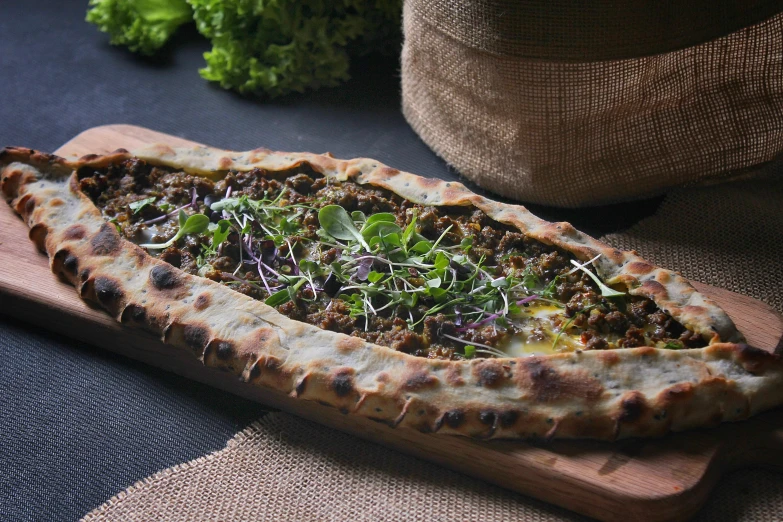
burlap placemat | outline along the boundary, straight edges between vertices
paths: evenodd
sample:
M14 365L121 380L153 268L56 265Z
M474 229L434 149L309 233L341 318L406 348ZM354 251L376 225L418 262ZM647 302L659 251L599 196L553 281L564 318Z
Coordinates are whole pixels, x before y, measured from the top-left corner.
M279 412L268 415L232 439L223 451L163 471L136 484L87 515L85 521L207 520L486 520L586 520L570 512ZM675 191L666 198L656 215L621 234L612 234L603 239L617 247L638 249L646 258L684 273L687 277L756 297L783 311L783 292L779 291L783 275L783 180L779 177L705 188ZM783 520L783 474L747 469L727 476L712 494L697 520Z
M514 520L526 522L559 521L585 521L589 519L548 504L511 492L324 427L281 413L271 413L234 437L222 451L167 469L137 483L86 516L84 522L114 521L143 522L155 520L178 521L240 521L253 520L276 521L349 521ZM774 520L783 514L783 475L755 470L734 473L722 481L699 516L699 520Z

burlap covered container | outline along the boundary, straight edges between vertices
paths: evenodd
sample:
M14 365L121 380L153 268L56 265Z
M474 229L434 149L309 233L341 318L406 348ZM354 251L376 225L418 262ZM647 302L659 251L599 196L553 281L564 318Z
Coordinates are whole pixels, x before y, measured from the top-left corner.
M675 186L732 179L749 174L783 150L783 2L711 0L590 2L484 0L456 2L445 0L406 0L404 11L405 41L402 58L403 111L408 121L425 142L466 177L497 194L522 201L568 207L588 206L651 196Z

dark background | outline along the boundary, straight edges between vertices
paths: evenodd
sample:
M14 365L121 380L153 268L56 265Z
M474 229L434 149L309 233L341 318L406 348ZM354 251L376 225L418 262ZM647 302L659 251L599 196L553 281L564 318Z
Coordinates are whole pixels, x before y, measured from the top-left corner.
M217 147L240 150L261 147L288 151L331 152L337 157L369 156L397 168L432 177L455 179L459 177L425 146L405 122L400 111L399 68L397 58L367 57L352 64L352 81L340 87L271 100L244 98L207 83L197 73L209 44L191 27L182 30L157 58L145 60L108 44L108 37L84 21L87 1L1 0L0 5L0 146L17 145L51 152L82 131L97 125L120 123L136 124ZM131 484L161 469L218 450L235 433L264 412L258 405L167 373L45 332L44 326L11 320L0 298L0 520L75 520ZM660 198L647 201L588 210L563 210L529 206L544 218L570 221L593 236L624 228L657 209Z

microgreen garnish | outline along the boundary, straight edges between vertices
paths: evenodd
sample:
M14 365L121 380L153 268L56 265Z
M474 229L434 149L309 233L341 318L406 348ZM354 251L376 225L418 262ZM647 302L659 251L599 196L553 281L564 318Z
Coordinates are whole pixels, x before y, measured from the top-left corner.
M344 208L338 205L329 205L320 209L318 216L322 229L330 236L336 239L349 241L353 240L357 240L366 250L370 250L361 233L357 230L351 217Z
M214 250L218 248L228 237L231 231L231 223L226 220L219 220L217 224L214 224L214 228L211 223L209 229L212 233L210 248Z
M597 276L585 267L597 260L602 255L600 254L583 264L581 264L574 260L570 261L576 268L571 271L567 275L577 270L580 270L587 274L596 284L601 291L601 294L605 297L620 297L625 296L625 292L620 292L613 289L604 284Z
M108 222L114 225L118 233L122 234L122 229L117 219L117 217L114 217L110 219L109 218Z
M281 305L289 301L291 298L290 294L287 289L283 289L273 294L265 300L265 304L274 307Z
M413 210L406 225L400 227L398 214L384 212L367 215L360 211L349 212L340 205L331 204L319 207L318 199L307 204L291 203L297 199L285 197L287 189L256 199L228 188L222 198L211 195L203 202L206 214L200 214L196 190L191 190L191 202L145 224L160 222L178 213L179 231L165 243L140 245L149 249L165 249L186 235L203 234L197 261L200 274L215 269L204 260L223 257L226 248L233 248L233 261L238 263L227 271L219 271L223 281L233 285L249 285L268 306L278 307L291 301L317 303L328 308L335 297L341 300L358 327L370 332L373 317L392 313L406 320L409 329L417 330L428 317L443 314L454 323L453 336L439 330L438 337L430 342L457 345L455 355L469 359L479 355L502 357L508 355L497 347L481 343L484 329L514 328L514 318L535 300L564 307L558 299L557 286L562 278L578 270L588 273L605 297L625 295L606 286L585 265L572 261L576 267L570 272L544 280L528 265L523 270L502 268L489 264L486 257L474 251L474 236L451 223L428 237L422 235L417 211ZM152 197L129 204L134 214L157 200ZM562 326L554 341L553 348L574 322L573 317ZM157 205L162 211L167 203L161 202ZM188 217L187 209L197 212ZM329 263L321 260L328 254Z
M158 197L152 196L154 197L150 197L137 201L133 202L128 205L129 209L133 212L133 216L134 215L141 211L145 207L155 202Z
M209 223L209 218L202 214L195 214L188 217L183 210L180 210L179 217L179 223L180 227L177 233L171 239L164 243L160 244L140 244L141 247L149 249L164 249L176 243L177 240L186 235L193 234L198 234L207 230Z

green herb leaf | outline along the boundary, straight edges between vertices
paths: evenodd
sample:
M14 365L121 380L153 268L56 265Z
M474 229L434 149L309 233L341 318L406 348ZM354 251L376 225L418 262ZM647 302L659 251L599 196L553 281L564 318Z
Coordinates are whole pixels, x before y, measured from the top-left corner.
M299 225L285 217L280 219L279 227L280 231L284 234L288 235L292 235L296 233L299 229Z
M368 241L375 236L381 237L393 234L400 234L402 230L396 223L385 221L377 221L372 223L368 223L363 229L361 233L363 238ZM371 216L371 219L376 216ZM399 239L397 241L399 244Z
M464 348L464 357L467 358L471 358L475 356L476 348L474 345L465 345Z
M385 274L374 271L371 271L368 275L367 279L372 283L376 283L380 281L380 280L384 278Z
M154 196L137 201L133 202L128 205L130 210L132 210L134 215L141 211L145 207L155 202L155 201L158 198Z
M429 295L432 296L437 303L441 303L446 301L447 297L447 291L443 289L439 288L434 288L430 287L428 290Z
M287 302L292 299L287 288L279 291L275 293L270 296L265 300L265 304L266 304L272 307L276 307L283 304Z
M122 230L117 220L117 217L113 217L107 222L114 224L115 227L118 233L122 234Z
M211 243L212 248L215 249L227 239L230 234L231 229L231 225L229 221L225 220L221 220L215 224L216 226L213 232Z
M541 284L540 278L531 270L530 266L527 266L524 271L522 277L522 284L529 290L533 290L539 288Z
M345 277L344 270L342 266L339 262L335 261L334 261L329 265L330 269L334 274L340 278L344 279Z
M423 240L416 243L411 249L411 250L422 254L426 254L430 252L432 248L432 242L427 240Z
M178 233L179 237L190 234L197 234L206 231L210 222L208 217L203 214L195 214L189 217L182 223L182 217L185 213L181 211L180 216L181 227Z
M413 294L403 291L400 296L401 303L409 308L413 308L416 304L418 300L418 294L415 293Z
M317 275L319 271L319 264L313 261L305 259L299 259L299 268L304 272Z
M356 228L351 217L344 208L338 205L327 205L319 210L319 221L323 229L334 238L348 241L355 240L357 241L368 250L370 250L362 235Z
M442 282L441 278L436 276L435 278L429 279L426 281L426 285L431 288L437 288L441 286Z
M215 202L210 205L210 209L214 211L220 211L234 209L234 207L238 206L238 198L225 198L225 199Z
M396 219L395 215L391 213L377 213L372 215L366 219L366 226L369 226L375 223L382 222L386 222L395 223Z
M449 260L443 252L438 251L434 263L435 269L446 269L449 265Z
M371 247L377 244L382 243L387 249L401 246L400 238L398 233L392 233L385 235L372 237L369 241ZM401 262L405 257L404 252L400 251L389 257L393 261Z
M162 244L144 244L138 245L143 248L152 249L164 249L176 243L176 241L185 235L192 234L198 234L207 230L210 222L208 217L203 214L195 214L189 217L181 209L179 216L180 228L174 237Z
M413 216L410 223L406 227L402 235L401 240L402 246L406 248L410 241L415 231L417 218L417 215L414 209Z

